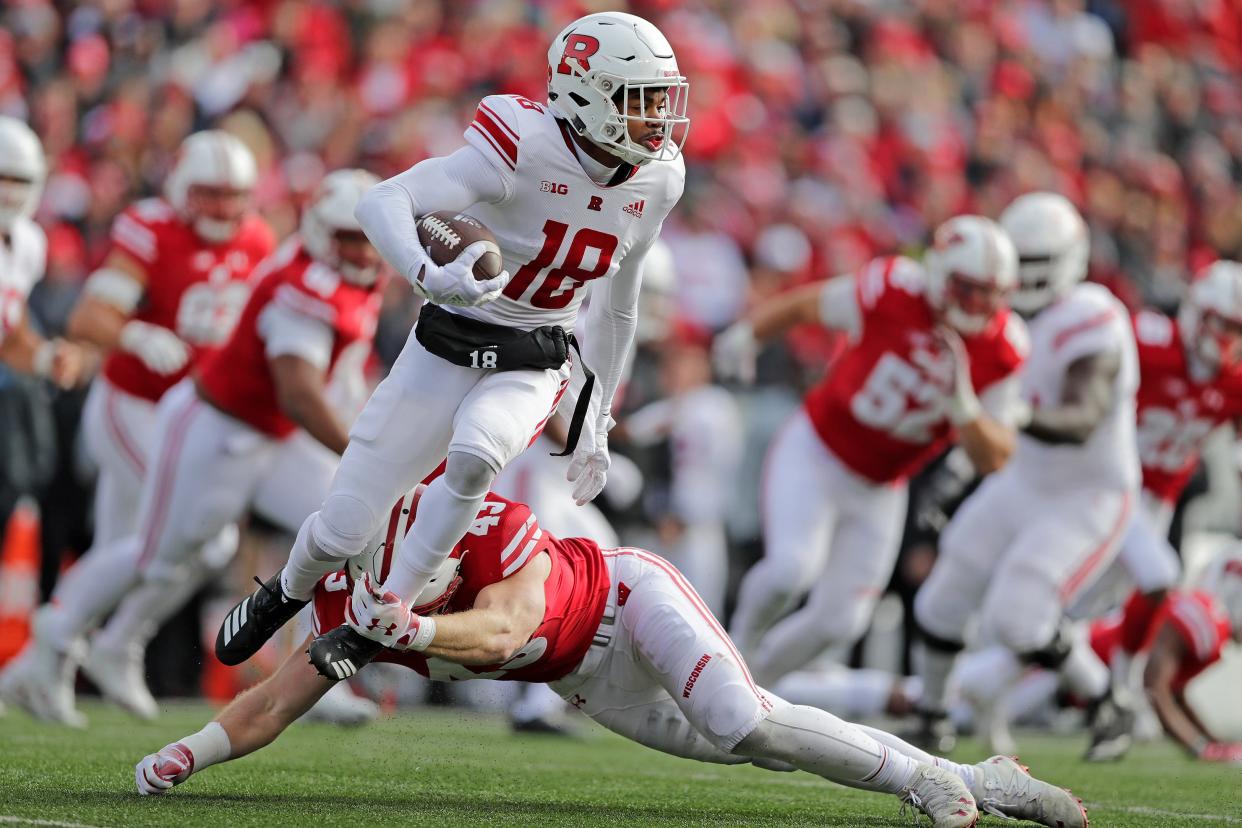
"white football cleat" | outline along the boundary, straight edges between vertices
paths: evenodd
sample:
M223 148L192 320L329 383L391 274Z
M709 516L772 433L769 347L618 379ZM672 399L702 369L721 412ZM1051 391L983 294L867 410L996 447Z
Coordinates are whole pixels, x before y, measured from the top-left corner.
M150 722L159 716L159 708L145 681L145 648L135 643L121 650L105 648L93 643L81 665L82 671L96 686L103 696L139 719Z
M971 789L980 810L996 816L1033 821L1052 828L1087 828L1088 818L1082 802L1068 791L1032 777L1027 768L1011 757L997 755L974 765L976 783Z
M964 782L956 775L946 770L926 764L920 764L913 781L898 794L903 802L902 814L910 807L930 817L934 828L971 828L976 825L979 815L974 799Z
M80 647L72 647L70 652L61 653L41 644L36 639L31 641L23 651L0 675L0 699L23 709L36 719L77 729L86 728L87 722L86 716L76 709L73 683L76 672L76 651L80 651Z
M351 691L345 682L339 682L332 685L328 691L302 716L303 720L346 726L359 726L373 721L379 714L379 706L369 699L359 696Z

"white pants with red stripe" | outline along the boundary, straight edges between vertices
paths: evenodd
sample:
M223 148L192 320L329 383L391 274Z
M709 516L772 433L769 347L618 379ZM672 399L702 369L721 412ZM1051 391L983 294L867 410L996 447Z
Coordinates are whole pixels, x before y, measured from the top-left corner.
M314 541L324 551L341 559L357 554L387 518L391 505L436 468L449 452L461 452L480 458L497 473L529 446L554 410L569 379L569 363L559 369L506 371L466 368L449 362L426 351L412 336L387 377L380 383L351 429L349 444L314 525Z
M55 591L54 621L47 624L64 647L116 608L102 639L116 649L129 641L142 641L208 578L228 563L237 547L237 524L252 506L292 535L322 499L335 467L336 455L308 438L278 441L202 402L189 379L171 388L158 405L155 427L144 437L150 447L150 470L145 479L134 534L107 544L96 544L67 574Z
M131 534L134 530L151 441L150 436L155 430L157 404L117 389L102 374L93 383L83 412L82 437L86 449L98 467L94 506L95 529L94 537L96 545L104 545Z
M727 634L683 575L661 557L639 549L604 550L612 584L605 616L594 643L575 672L550 686L567 701L610 730L662 752L703 761L733 764L750 760L731 751L778 706L787 704L759 689Z
M1050 644L1062 617L1108 569L1116 557L1134 508L1136 491L1092 485L1051 491L1033 486L1011 465L992 475L965 501L941 536L939 556L932 572L915 598L915 613L920 624L934 635L961 642L972 617L981 612L981 632L1017 653L1035 652Z
M865 632L877 601L890 578L898 554L907 498L907 486L878 484L858 476L828 450L801 406L777 435L768 452L763 477L764 557L744 576L731 630L761 682L771 683L784 674L803 667L824 650L837 643L850 644ZM801 610L776 623L809 590L808 602Z

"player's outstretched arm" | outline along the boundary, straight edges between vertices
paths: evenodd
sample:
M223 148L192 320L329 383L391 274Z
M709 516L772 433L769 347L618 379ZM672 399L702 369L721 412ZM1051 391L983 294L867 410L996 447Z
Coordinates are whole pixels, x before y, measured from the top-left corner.
M1061 405L1051 408L1039 408L1034 411L1024 431L1039 440L1055 444L1083 444L1111 409L1115 398L1115 379L1121 368L1121 355L1114 350L1084 356L1072 362L1068 367L1064 383Z
M271 743L293 722L313 706L334 683L319 676L302 653L309 640L290 655L276 673L240 695L203 729L166 746L158 752L144 757L135 768L137 791L143 795L159 794L185 781L191 775L211 765L242 757Z
M77 346L59 339L45 340L31 326L26 312L22 308L19 320L14 328L0 331L0 362L19 372L47 378L61 387L68 388L76 384L81 374L84 356Z
M855 336L860 328L861 315L855 293L856 279L849 274L820 282L805 285L778 295L751 310L746 316L722 332L713 343L713 365L723 378L735 378L747 383L754 380L754 364L761 342L781 334L798 325L812 323Z
M1173 627L1166 623L1158 633L1151 649L1143 678L1146 694L1167 735L1196 757L1200 756L1214 741L1198 724L1186 706L1184 698L1174 690L1174 683L1181 664L1187 654L1185 642Z
M961 337L948 329L939 333L945 339L954 358L954 390L949 401L948 415L957 432L957 440L977 474L986 475L998 470L1006 463L1016 447L1016 432L1013 426L1019 401L1019 381L1017 375L1012 375L986 389L981 401L974 391L967 352Z

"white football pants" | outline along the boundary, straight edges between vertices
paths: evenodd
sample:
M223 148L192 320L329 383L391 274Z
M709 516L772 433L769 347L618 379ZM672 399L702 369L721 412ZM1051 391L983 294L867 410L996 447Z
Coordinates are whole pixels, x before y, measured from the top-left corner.
M941 536L937 563L916 597L914 609L919 623L929 632L946 640L963 641L969 621L980 611L981 632L1019 654L1040 650L1052 641L1063 615L1113 563L1134 508L1135 491L1095 486L1050 491L1030 486L1012 464L986 478L978 489L961 506Z
M82 438L87 451L98 467L94 504L94 542L96 546L103 546L133 533L141 495L142 483L148 467L149 454L156 423L156 404L118 389L101 374L92 383L82 416Z
M907 499L907 486L877 484L859 477L832 454L817 435L803 407L797 410L777 435L768 452L763 477L764 557L744 576L731 631L761 683L771 683L784 674L803 667L831 645L852 643L865 632L877 601L890 578L898 554ZM801 610L776 623L809 590L808 602Z

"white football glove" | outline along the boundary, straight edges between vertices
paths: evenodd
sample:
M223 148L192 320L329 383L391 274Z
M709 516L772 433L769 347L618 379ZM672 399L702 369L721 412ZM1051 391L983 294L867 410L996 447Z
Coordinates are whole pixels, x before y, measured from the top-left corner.
M355 583L347 613L347 622L358 634L393 649L424 651L434 638L436 625L433 619L415 614L394 593L382 591L382 585L375 583L369 572L365 572Z
M964 343L958 333L942 325L937 331L938 337L951 354L953 374L952 379L952 390L948 398L948 417L953 426L961 426L974 421L980 416L982 409L972 383L970 360Z
M421 247L422 261L407 276L416 291L429 301L438 305L461 306L475 306L485 304L498 298L511 278L507 270L491 279L483 281L476 280L473 272L474 264L487 250L486 242L478 241L465 248L452 262L442 266L435 264Z
M577 505L581 506L593 500L603 489L607 480L607 474L611 463L607 445L607 428L605 424L611 421L611 417L603 417L594 431L584 430L574 451L566 475L567 480L574 484L572 495Z
M145 756L135 767L135 775L137 788L140 795L158 795L185 781L193 773L194 761L192 753L182 744L176 743L166 746L157 753Z
M756 361L759 349L751 323L743 320L733 324L716 336L712 344L712 362L717 373L723 380L736 380L748 385L755 381L756 371Z
M125 324L120 333L120 348L134 354L150 369L158 374L169 375L179 372L187 363L190 357L190 350L188 345L169 329L137 320L131 320Z

